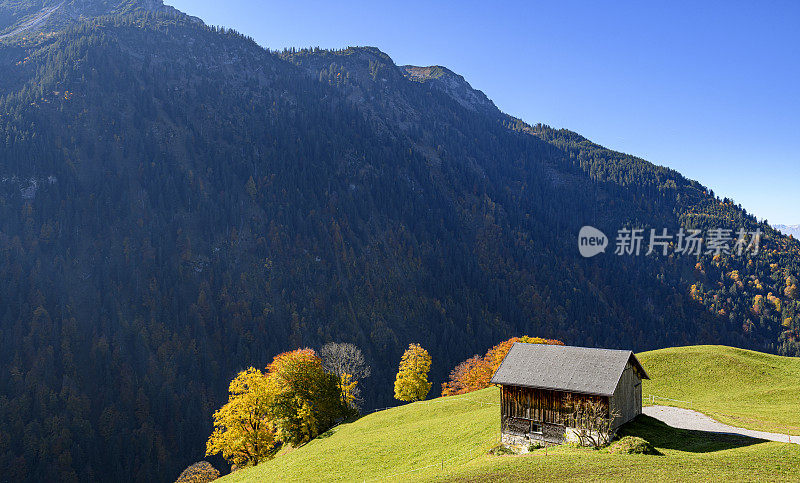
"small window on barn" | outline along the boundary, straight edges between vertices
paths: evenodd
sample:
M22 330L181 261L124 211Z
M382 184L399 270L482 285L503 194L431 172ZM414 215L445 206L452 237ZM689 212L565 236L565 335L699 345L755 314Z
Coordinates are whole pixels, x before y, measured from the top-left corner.
M532 423L531 426L531 433L535 433L540 434L542 433L542 430L540 425L536 423Z

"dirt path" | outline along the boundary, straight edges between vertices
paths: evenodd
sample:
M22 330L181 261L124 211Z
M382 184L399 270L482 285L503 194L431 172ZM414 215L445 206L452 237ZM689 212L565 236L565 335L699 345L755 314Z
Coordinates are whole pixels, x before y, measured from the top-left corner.
M687 409L664 406L647 406L643 408L644 414L659 420L675 428L741 435L767 440L800 444L800 436L790 436L786 434L758 431L740 428L721 423L699 412Z
M65 3L66 0L56 6L42 11L36 16L11 32L0 36L0 40L19 34L25 31L36 27L40 25L44 22L57 10Z

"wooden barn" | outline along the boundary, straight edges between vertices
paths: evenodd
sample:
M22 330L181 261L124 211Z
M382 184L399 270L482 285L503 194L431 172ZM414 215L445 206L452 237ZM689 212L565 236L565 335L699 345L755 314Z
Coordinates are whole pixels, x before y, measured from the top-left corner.
M521 343L515 343L490 381L501 386L501 425L502 439L505 444L523 445L535 440L551 443L564 443L569 427L567 423L577 401L587 401L602 404L601 408L607 418L616 415L610 425L610 432L615 432L619 427L642 413L642 379L650 379L632 351Z

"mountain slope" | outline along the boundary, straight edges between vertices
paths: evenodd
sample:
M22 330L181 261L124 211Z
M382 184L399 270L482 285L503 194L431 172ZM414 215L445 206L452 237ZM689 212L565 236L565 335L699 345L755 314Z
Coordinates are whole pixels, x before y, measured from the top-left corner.
M798 245L679 173L595 145L574 133L526 123L501 113L460 77L441 68L400 67L377 48L272 53L233 31L210 28L178 12L135 9L122 16L99 0L82 12L91 22L69 21L66 28L40 36L7 38L0 47L0 277L0 467L11 480L166 480L202 456L213 410L225 400L228 380L245 366L265 366L277 352L334 340L354 342L364 349L374 375L363 382L366 408L390 404L395 367L408 342L421 342L432 354L435 387L458 362L507 337L526 333L576 344L643 349L690 343L723 343L797 355L798 325L792 279L798 272ZM760 226L766 233L762 254L750 258L615 257L580 258L575 247L576 233L587 223L611 233L623 226L661 227ZM27 2L25 12L39 12L49 4ZM18 15L9 27L33 14Z
M368 415L352 423L342 425L302 447L256 467L236 472L221 481L230 482L290 480L299 481L324 480L366 480L387 478L394 474L398 480L485 480L500 481L585 479L587 475L606 480L636 480L655 477L675 481L713 477L727 480L774 479L797 479L800 471L791 461L800 455L800 445L749 441L730 436L674 429L645 416L624 429L625 433L643 437L653 443L664 456L616 455L605 452L570 448L550 448L546 456L543 449L523 457L487 456L488 451L499 439L498 389L492 388L459 396L446 397L402 406ZM705 411L708 403L734 417L752 417L753 409L745 405L738 382L740 374L747 374L750 389L759 402L758 416L778 427L790 414L796 399L787 393L776 394L771 387L797 387L798 360L781 360L776 356L724 347L699 346L666 349L636 354L652 378L644 392L674 390L680 392L660 392L666 397L676 398L689 394L681 391L690 375L705 374L712 361L717 361L713 380L703 384L693 384L691 394L698 410ZM790 367L772 367L772 372L759 377L764 368L784 363ZM774 371L785 371L776 377Z

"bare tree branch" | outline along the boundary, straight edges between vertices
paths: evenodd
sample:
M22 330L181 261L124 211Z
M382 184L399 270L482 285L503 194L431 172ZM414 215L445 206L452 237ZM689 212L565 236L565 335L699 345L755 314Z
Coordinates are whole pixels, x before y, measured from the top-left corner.
M340 377L345 374L349 374L354 379L359 380L367 377L371 374L371 370L370 366L366 364L362 351L356 346L350 343L328 343L323 346L319 352L319 355L323 362L323 366L326 371L334 374Z
M598 398L576 398L569 394L564 397L564 405L565 411L561 417L562 423L569 428L578 439L581 446L591 446L599 448L609 443L613 422L619 415L618 411L609 408L606 402Z

